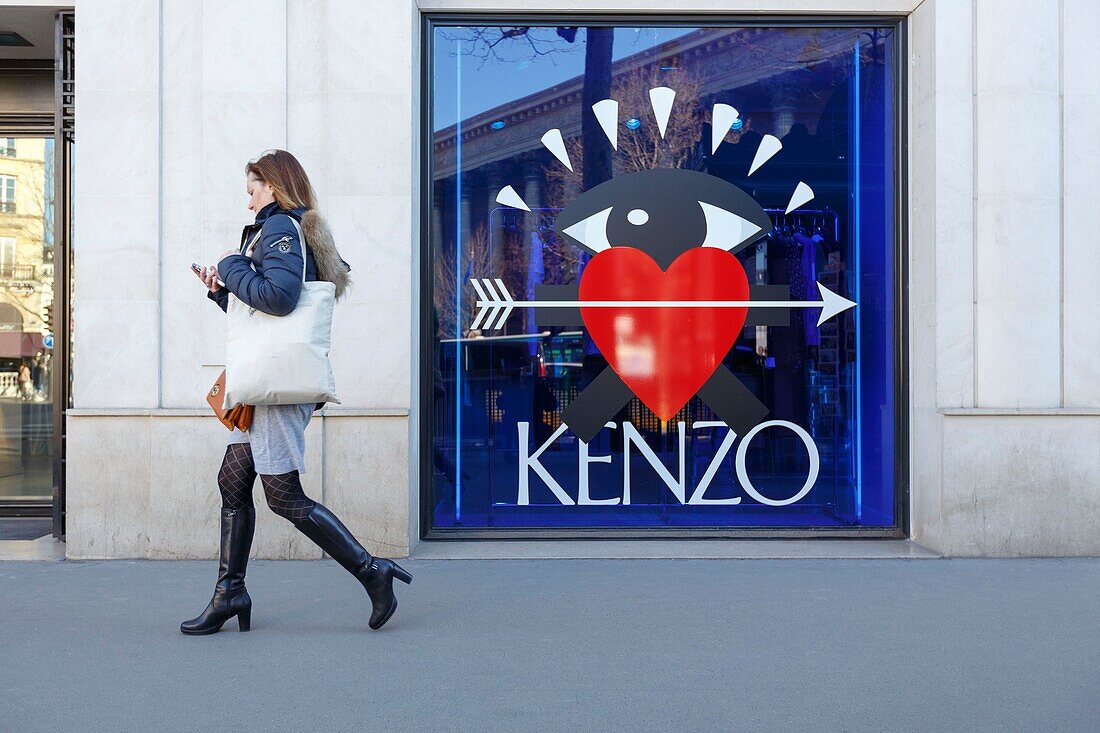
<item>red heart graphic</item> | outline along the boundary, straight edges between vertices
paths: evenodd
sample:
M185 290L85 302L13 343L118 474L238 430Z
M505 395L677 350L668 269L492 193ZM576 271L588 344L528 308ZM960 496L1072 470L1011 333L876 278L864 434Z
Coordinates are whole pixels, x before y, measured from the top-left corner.
M590 335L610 365L645 405L663 420L670 420L711 376L734 343L745 320L748 308L712 307L581 307L581 315ZM581 301L745 301L750 297L747 276L737 258L723 249L698 247L687 250L664 272L647 253L632 247L613 247L599 252L584 268L579 289Z

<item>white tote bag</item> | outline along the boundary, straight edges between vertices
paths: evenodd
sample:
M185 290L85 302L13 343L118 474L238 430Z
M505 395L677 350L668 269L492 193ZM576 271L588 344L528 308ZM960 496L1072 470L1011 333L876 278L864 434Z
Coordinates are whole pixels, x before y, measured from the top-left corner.
M227 410L239 404L260 405L338 402L329 356L331 340L331 324L335 299L335 284L323 281L306 281L305 265L306 245L299 223L292 218L298 232L303 254L303 285L298 303L292 312L284 316L274 316L253 308L230 293L227 311L226 386L223 405Z

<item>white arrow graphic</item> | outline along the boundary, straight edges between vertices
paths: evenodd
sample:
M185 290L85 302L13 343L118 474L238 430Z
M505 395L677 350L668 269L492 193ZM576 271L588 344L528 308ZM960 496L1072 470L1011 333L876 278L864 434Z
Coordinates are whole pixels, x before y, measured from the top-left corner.
M545 308L579 307L592 308L678 308L697 307L720 308L820 308L821 312L817 326L858 304L829 290L821 282L816 283L822 299L818 301L798 301L784 300L778 301L756 300L730 301L684 300L680 301L654 300L631 301L625 300L583 301L514 301L501 279L482 278L470 280L479 298L475 301L478 311L470 329L478 329L484 320L486 328L495 330L503 327L512 310L518 307Z

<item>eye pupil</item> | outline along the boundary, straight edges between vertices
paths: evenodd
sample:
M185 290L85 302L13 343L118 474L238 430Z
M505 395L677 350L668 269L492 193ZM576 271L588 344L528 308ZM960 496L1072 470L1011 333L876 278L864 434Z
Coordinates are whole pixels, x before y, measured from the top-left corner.
M642 209L632 209L627 215L628 222L637 226L643 225L648 221L649 217L648 213Z

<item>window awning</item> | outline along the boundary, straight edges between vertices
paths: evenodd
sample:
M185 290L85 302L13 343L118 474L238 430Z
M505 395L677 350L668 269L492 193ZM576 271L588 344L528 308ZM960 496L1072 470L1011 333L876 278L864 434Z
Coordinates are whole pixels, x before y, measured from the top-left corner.
M40 352L46 352L42 333L26 333L18 331L0 332L0 358L10 358L33 357Z

